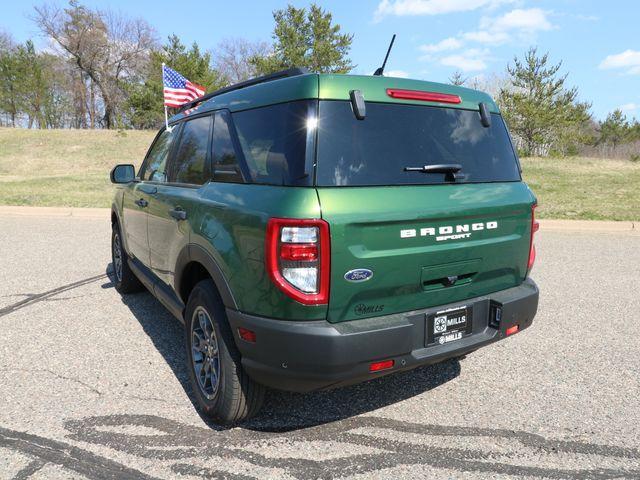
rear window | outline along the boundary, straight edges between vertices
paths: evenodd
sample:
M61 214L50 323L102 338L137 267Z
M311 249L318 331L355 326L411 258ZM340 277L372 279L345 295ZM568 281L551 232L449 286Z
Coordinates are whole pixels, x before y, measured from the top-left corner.
M348 186L446 183L446 174L439 173L406 172L403 168L442 164L460 164L463 177L455 183L519 181L520 177L517 161L504 123L500 115L492 114L491 126L487 128L482 126L479 112L459 109L411 105L389 104L366 102L366 119L356 120L349 102L339 101L320 101L319 108L316 184L320 186Z
M315 129L307 129L309 121L316 122L317 101L295 101L233 113L233 120L251 182L256 183L276 185L313 185L313 162Z

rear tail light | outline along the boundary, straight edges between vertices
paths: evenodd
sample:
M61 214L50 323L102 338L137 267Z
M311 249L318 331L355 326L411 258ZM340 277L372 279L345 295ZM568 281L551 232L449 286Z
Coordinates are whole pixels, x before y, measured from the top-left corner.
M530 246L528 263L527 270L530 271L535 263L536 255L536 251L534 241L534 235L539 229L539 223L535 217L535 209L537 208L537 204L533 204L531 208L532 215L531 226L531 231Z
M273 218L267 223L266 242L266 267L272 280L286 295L303 304L310 305L324 304L328 303L329 291L330 239L328 222L319 219L307 220Z
M456 95L434 92L420 91L416 90L396 89L388 88L386 91L387 95L393 98L423 101L457 104L461 104L461 97Z

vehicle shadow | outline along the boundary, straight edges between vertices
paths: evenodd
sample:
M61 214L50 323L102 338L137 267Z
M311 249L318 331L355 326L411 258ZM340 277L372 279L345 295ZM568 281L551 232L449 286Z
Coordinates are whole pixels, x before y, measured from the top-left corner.
M461 373L459 360L450 360L441 363L383 377L361 384L324 391L301 394L272 390L268 391L263 408L256 417L239 426L251 430L267 432L285 432L341 420L362 414L397 403L435 388L457 377ZM216 430L221 428L199 412L190 384L186 361L183 326L148 291L120 296L122 301L127 306L171 369L205 423ZM110 281L102 285L102 288L113 288L112 268L110 263L106 270Z

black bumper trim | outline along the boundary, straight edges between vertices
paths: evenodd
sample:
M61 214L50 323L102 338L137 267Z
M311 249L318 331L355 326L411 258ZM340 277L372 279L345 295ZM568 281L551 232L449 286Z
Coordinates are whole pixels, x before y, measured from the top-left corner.
M386 374L434 363L459 356L504 338L506 329L517 323L520 331L531 325L537 310L539 291L532 279L527 279L520 286L448 305L397 314L332 324L326 321L288 321L257 317L227 308L227 313L237 345L241 353L243 367L253 379L269 387L291 391L304 392L361 382ZM459 341L447 344L424 347L426 314L460 305L468 305L473 307L473 332ZM394 359L394 369L374 374L369 373L369 363L384 359ZM490 325L489 312L493 304L503 308L499 328ZM256 344L248 343L238 337L238 326L256 331Z

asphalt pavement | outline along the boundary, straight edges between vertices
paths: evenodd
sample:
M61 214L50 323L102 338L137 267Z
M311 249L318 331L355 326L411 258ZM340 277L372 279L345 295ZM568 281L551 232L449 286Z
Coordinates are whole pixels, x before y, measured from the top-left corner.
M640 478L640 235L635 231L590 232L542 230L538 237L538 259L532 275L542 289L539 311L532 328L457 361L450 361L343 389L306 395L270 392L260 416L241 426L224 430L202 418L194 407L188 382L181 326L148 292L120 297L110 279L110 225L107 217L0 215L0 478L31 479L87 478L92 479L204 478L261 479L356 478L360 479L519 478Z

